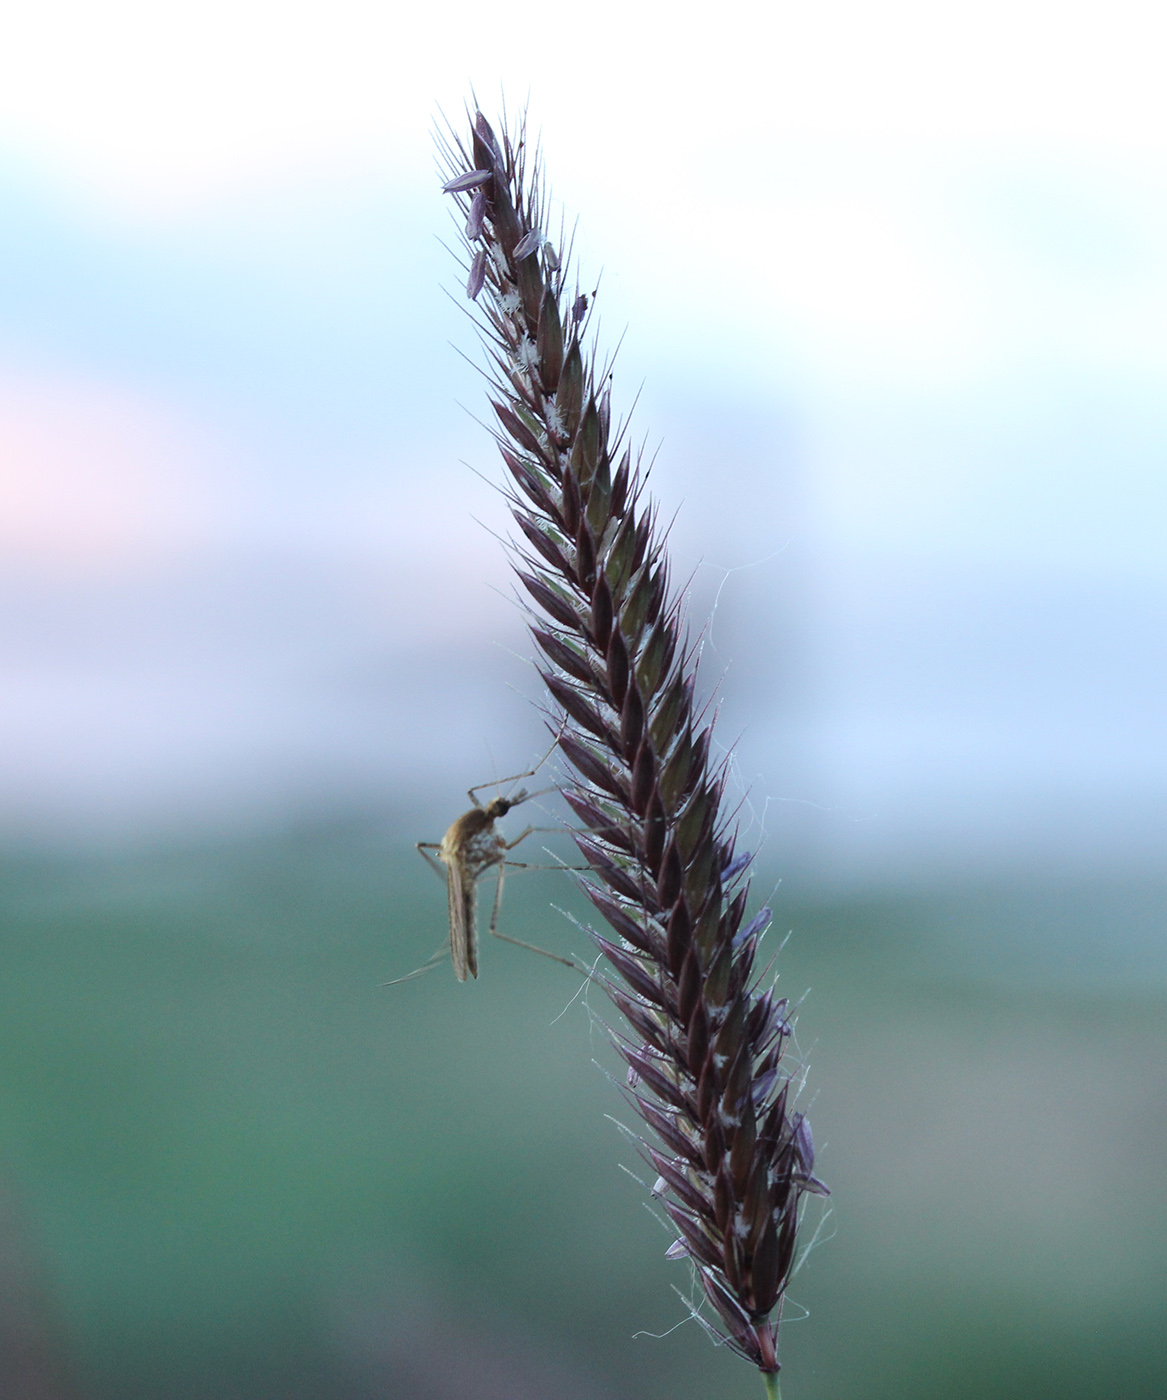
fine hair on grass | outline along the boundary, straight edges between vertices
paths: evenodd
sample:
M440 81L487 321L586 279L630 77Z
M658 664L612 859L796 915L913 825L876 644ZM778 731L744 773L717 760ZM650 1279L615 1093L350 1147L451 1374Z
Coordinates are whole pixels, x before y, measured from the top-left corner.
M488 356L493 433L509 477L504 489L519 535L512 561L526 597L540 674L552 700L559 750L571 773L560 789L579 824L572 832L590 872L579 881L609 930L591 935L609 967L601 981L627 1025L612 1038L628 1069L628 1098L650 1132L642 1147L659 1175L655 1190L678 1235L668 1256L689 1259L712 1309L711 1330L762 1372L768 1394L777 1396L778 1326L794 1261L800 1204L807 1193L827 1194L815 1175L811 1127L794 1105L800 1078L782 1059L792 1034L789 1007L754 964L770 911L747 917L749 854L737 853L734 821L723 811L727 769L710 759L712 721L695 699L696 659L639 459L611 423L609 369L584 342L590 302L570 281L570 248L546 236L547 209L539 157L528 149L522 121L496 129L476 110L466 131L439 138L446 192L458 203L469 297L476 303Z

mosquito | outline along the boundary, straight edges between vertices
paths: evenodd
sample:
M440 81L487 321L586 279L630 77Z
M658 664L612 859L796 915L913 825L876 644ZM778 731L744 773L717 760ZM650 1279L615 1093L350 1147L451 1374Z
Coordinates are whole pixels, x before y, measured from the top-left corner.
M417 849L448 885L450 953L456 978L463 983L468 976L478 978L478 952L477 887L480 877L493 867L497 870L497 881L488 932L499 939L533 951L579 971L578 963L499 932L497 926L502 896L505 870L547 868L507 859L510 852L532 833L558 829L529 826L509 842L496 830L495 823L509 811L541 793L520 788L509 797L498 796L484 805L477 796L481 789L497 784L485 783L467 790L472 806L452 823L440 842L417 842ZM398 982L420 975L446 955L442 949L434 957ZM532 776L537 769L499 780L497 786Z

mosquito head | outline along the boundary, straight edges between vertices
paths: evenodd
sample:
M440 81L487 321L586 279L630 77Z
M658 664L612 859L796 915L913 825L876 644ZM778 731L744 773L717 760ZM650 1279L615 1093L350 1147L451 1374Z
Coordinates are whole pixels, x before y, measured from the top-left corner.
M497 797L488 804L485 809L490 820L496 820L505 815L509 810L527 800L529 795L526 789L519 789L509 797Z

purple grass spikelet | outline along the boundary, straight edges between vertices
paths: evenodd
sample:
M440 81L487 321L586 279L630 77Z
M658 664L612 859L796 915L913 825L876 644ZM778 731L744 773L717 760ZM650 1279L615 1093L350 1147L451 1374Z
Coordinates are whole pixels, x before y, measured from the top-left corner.
M731 882L739 874L747 868L752 860L752 854L748 852L740 852L722 871L722 884Z
M736 853L736 829L722 808L727 772L711 758L711 721L695 699L696 660L639 459L611 427L608 372L580 339L590 298L567 290L567 252L541 243L547 214L538 159L530 160L522 126L500 134L476 111L467 141L454 132L441 145L449 176L444 187L467 213L467 243L475 243L467 291L479 304L490 366L494 433L509 478L504 490L520 535L513 554L554 715L558 748L571 773L561 789L580 826L573 832L589 872L580 883L611 935L591 935L609 968L601 982L626 1023L613 1041L628 1070L627 1098L647 1129L642 1150L658 1175L653 1192L677 1233L667 1257L689 1259L711 1311L703 1324L762 1372L768 1396L777 1396L778 1326L794 1261L800 1207L807 1194L828 1194L814 1173L814 1147L808 1122L793 1106L801 1078L784 1057L792 1037L790 1010L756 968L757 947L771 916L765 908L747 920L749 853Z

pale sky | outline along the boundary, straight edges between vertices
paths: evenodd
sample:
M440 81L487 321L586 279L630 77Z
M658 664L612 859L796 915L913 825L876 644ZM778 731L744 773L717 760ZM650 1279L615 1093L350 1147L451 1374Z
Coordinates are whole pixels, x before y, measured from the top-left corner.
M474 355L471 329L440 289L452 286L430 136L438 107L457 119L472 81L487 111L527 101L582 257L609 345L624 332L616 389L659 457L656 479L699 607L719 598L711 664L725 670L726 713L759 809L827 813L779 836L838 869L1039 847L1050 860L1154 846L1167 829L1162 620L1167 616L1167 102L1160 14L1149 4L731 5L688 19L659 7L624 3L510 12L347 3L282 5L39 4L7 17L0 69L0 548L10 581L0 771L5 829L175 818L423 780L435 768L464 789L462 769L508 741L464 723L464 679L442 682L451 655L489 671L497 631L521 647L500 552L472 517L503 527L498 500L459 460L492 472L489 446L472 420L480 384L447 343ZM428 749L399 739L441 692L450 711ZM498 677L481 729L506 729L510 694Z
M550 7L525 23L467 4L421 7L333 0L326 5L213 0L198 4L43 2L6 17L0 111L13 150L89 183L96 198L145 214L198 205L223 190L280 172L354 165L420 169L416 135L426 128L434 102L457 111L472 80L491 104L500 86L518 102L529 92L562 160L581 183L622 191L679 180L712 163L748 188L772 170L780 149L835 142L851 147L969 148L1155 159L1167 142L1167 107L1161 79L1161 12L1148 3L1073 4L1012 0L961 8L924 3L732 4L689 12L600 0L586 14ZM597 170L596 153L615 144L609 169Z

